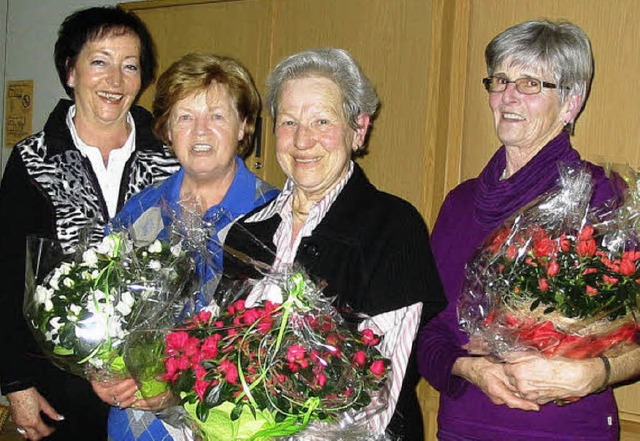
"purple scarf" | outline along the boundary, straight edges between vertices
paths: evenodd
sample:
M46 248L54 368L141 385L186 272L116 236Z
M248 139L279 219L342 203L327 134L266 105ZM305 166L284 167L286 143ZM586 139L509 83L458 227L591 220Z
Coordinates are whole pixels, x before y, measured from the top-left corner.
M567 131L563 131L544 147L523 167L508 179L500 180L506 165L506 150L504 145L496 152L478 178L478 187L473 196L475 213L478 223L488 230L493 230L509 216L541 194L555 187L559 176L558 163L569 163L579 161L580 157L577 151L572 148Z

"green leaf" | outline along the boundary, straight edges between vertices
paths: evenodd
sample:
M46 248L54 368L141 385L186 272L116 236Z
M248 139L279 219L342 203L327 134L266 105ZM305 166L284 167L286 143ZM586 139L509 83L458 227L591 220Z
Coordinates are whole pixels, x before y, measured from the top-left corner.
M242 413L243 407L244 407L244 403L240 402L236 404L234 408L230 414L230 420L235 421L239 419Z

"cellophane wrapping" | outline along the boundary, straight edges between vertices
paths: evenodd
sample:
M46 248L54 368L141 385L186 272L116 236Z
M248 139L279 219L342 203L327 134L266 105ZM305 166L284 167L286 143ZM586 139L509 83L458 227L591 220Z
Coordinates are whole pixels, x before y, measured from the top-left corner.
M572 358L588 358L606 354L614 356L635 346L637 334L640 246L638 242L639 197L637 173L627 167L611 173L611 181L626 188L620 197L597 207L590 206L594 183L590 171L585 167L562 164L557 189L542 196L514 214L488 238L467 265L464 285L458 306L460 327L470 335L469 350L478 354L491 353L499 357L513 351L536 350L548 356L562 356Z
M193 277L194 260L184 251L180 240L168 241L153 240L149 243L135 243L126 229L113 230L95 245L87 239L80 241L73 254L63 254L57 241L34 237L28 238L24 312L26 320L43 351L56 365L69 372L94 380L122 379L130 375L123 358L125 340L136 329L158 326L165 318L177 314L173 309L188 288ZM152 394L167 387L150 377L145 379L145 385Z
M260 281L247 277L219 288L211 304L163 334L165 372L162 378L168 383L188 414L185 424L192 428L197 439L210 440L324 439L365 440L386 440L384 433L374 433L368 425L368 418L386 408L386 393L383 387L390 372L390 361L382 356L376 348L381 339L369 329L359 330L349 324L332 304L333 298L328 298L297 264L277 272L248 256L238 256L265 277ZM247 306L246 296L265 282L281 291L281 302L263 301Z

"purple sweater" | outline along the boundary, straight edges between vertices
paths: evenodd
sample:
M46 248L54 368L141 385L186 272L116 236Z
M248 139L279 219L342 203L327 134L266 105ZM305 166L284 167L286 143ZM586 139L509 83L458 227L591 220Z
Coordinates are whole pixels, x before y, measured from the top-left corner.
M617 410L611 390L586 397L565 407L559 407L552 403L542 406L539 412L511 409L504 405L495 405L479 388L460 377L450 374L456 358L468 355L460 346L469 340L458 327L456 310L458 298L463 281L465 264L487 236L514 212L543 193L554 188L558 177L558 162L580 162L580 156L571 146L568 135L563 132L542 149L529 163L510 178L501 181L500 177L506 165L505 147L500 148L478 177L464 182L449 193L443 204L432 234L432 248L448 302L447 308L420 330L418 356L420 372L432 386L441 393L438 421L438 440L599 440L618 440L618 427ZM587 162L595 181L594 194L591 200L592 205L599 205L615 195L614 187L605 176L603 169Z

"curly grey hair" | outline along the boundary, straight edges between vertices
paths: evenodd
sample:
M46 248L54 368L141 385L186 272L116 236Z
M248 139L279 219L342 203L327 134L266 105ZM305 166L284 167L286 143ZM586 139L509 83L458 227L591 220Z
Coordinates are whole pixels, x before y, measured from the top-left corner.
M505 61L528 68L541 69L552 74L559 88L561 102L571 95L580 96L585 101L588 95L593 75L593 62L591 46L589 39L583 30L576 25L567 21L554 22L546 20L524 22L513 26L498 34L487 46L485 50L485 57L488 74L492 75L497 67Z
M353 58L346 50L334 48L320 48L300 52L287 57L280 61L271 73L267 81L267 97L266 101L271 117L275 120L278 108L279 95L284 83L289 80L305 78L312 76L320 76L328 78L338 86L342 94L344 114L350 126L354 130L358 128L357 118L361 114L366 114L373 117L378 108L379 98L369 80Z

